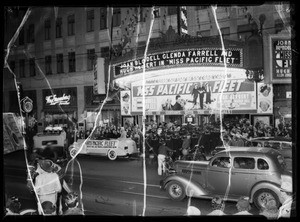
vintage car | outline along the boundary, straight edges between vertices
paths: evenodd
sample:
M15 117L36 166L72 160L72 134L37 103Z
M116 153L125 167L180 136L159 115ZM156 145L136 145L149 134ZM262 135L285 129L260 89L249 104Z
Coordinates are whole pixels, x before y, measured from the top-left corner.
M251 203L253 203L260 209L265 207L266 201L273 197L278 207L280 204L280 188L281 180L292 179L292 173L285 170L285 165L284 158L277 150L269 148L247 147L236 147L229 150L219 152L208 161L176 161L174 165L175 173L169 175L159 182L162 189L166 190L169 197L174 200L182 200L187 196L191 197L211 199L216 195L223 196L226 200L237 201L240 196L248 196Z
M66 133L61 127L48 127L42 132L44 133L39 133L33 137L34 144L33 148L33 152L40 155L45 157L46 158L50 155L54 157L50 159L52 159L55 163L58 160L66 159L68 156Z
M139 154L138 153L137 147L135 141L129 138L118 138L116 139L93 140L91 139L80 139L69 147L69 151L71 155L72 156L76 156L78 152L81 154L93 155L106 156L111 160L116 160L118 156L128 157L131 155Z
M251 146L270 147L277 150L281 153L284 158L292 158L292 143L291 139L289 139L282 137L261 137L257 138L254 138L250 140L249 141Z

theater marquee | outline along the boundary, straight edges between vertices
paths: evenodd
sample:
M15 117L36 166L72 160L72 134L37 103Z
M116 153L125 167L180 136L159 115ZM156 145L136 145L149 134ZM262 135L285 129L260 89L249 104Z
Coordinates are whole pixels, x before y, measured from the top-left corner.
M158 53L153 53L148 55L146 59L142 57L137 59L127 61L113 65L113 69L114 77L117 78L127 75L142 72L145 63L145 69L146 71L158 69L162 69L174 67L187 66L224 66L224 56L225 54L225 64L229 67L243 68L243 52L241 48L227 48L224 54L222 48L193 48L191 49L181 49Z

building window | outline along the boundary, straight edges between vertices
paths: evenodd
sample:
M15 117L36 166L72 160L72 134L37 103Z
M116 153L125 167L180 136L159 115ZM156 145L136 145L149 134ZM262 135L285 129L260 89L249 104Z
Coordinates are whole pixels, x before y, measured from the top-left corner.
M94 10L89 10L91 11L87 11L87 32L88 32L94 31Z
M242 25L238 26L237 30L238 38L241 41L245 41L249 38L248 37L252 35L252 32L250 27L247 23L247 25Z
M210 36L210 30L206 30L202 31L197 31L197 37L206 37Z
M158 7L156 7L153 12L154 13L154 17L157 18L161 17L160 16L160 8Z
M57 57L57 73L59 74L64 72L63 61L63 54L58 54L56 55Z
M102 47L101 49L100 47L101 56L102 58L109 57L109 47Z
M277 19L276 21L275 19L275 25L274 29L275 27L275 32L276 34L280 32L284 29L284 24L281 19Z
M45 28L45 40L50 40L51 36L50 29L51 31L51 23L50 19L47 19L44 24Z
M71 36L75 34L75 15L73 14L71 15L69 15L68 18L68 36Z
M57 18L56 21L56 38L61 38L62 36L62 18Z
M172 6L168 7L168 15L173 15L177 14L177 6Z
M69 68L69 72L75 72L76 70L76 65L75 56L75 52L69 52L68 54Z
M100 30L107 29L107 13L106 8L100 8Z
M35 62L35 58L31 58L30 60L29 58L29 72L30 76L35 76L36 75Z
M228 27L224 28L221 28L222 37L225 39L229 39L230 35L230 28Z
M210 7L211 6L196 6L195 9L196 11L206 9Z
M19 74L20 78L24 78L25 76L25 61L26 60L23 59L19 60Z
M52 67L51 55L47 56L45 58L45 69L46 75L48 75L52 74L52 70L51 65Z
M117 8L113 9L113 27L115 27L120 26L121 22L121 10L120 8Z
M15 61L10 61L9 64L9 66L12 72L15 73Z
M95 49L88 49L87 52L87 69L88 71L93 70L94 61L96 57L95 54Z
M34 36L34 24L30 24L28 30L28 43L34 43L34 39L35 41Z
M24 33L24 29L23 27L20 31L19 36L19 45L24 45L25 36Z

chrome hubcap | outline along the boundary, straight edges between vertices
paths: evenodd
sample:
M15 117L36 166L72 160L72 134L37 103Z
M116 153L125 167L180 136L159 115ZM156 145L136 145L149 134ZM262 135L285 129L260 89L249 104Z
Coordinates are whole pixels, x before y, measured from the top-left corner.
M170 186L170 193L172 197L177 198L181 196L182 194L182 190L180 186L176 184L174 184Z
M276 199L275 198L271 193L267 192L265 192L261 193L258 197L258 203L261 207L265 208L267 202L272 199Z

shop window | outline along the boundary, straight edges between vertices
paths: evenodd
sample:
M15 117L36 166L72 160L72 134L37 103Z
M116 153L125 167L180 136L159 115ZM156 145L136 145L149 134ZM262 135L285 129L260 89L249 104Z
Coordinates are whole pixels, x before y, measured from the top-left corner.
M168 15L173 15L177 14L177 6L172 6L168 7Z
M24 78L25 76L25 61L26 60L23 59L19 60L19 74L20 78Z
M23 27L20 31L19 36L19 45L24 45L25 39L24 29Z
M29 58L29 70L30 76L35 76L36 75L35 62L35 58L31 58L30 60Z
M107 12L106 8L102 7L101 9L100 7L100 30L107 29Z
M63 65L64 67L63 62L63 54L59 54L55 55L57 56L57 73L59 74L64 72L64 68Z
M47 56L45 58L45 71L46 75L48 75L52 74L52 69L51 65L52 67L52 62L51 55Z
M87 22L86 20L87 24L87 32L95 31L94 30L94 10L90 10L88 11L87 12Z
M68 36L71 36L75 34L75 15L73 14L71 15L69 15L68 18Z
M75 52L69 52L68 54L69 68L69 72L75 72L76 70L76 65L75 56Z
M35 41L34 36L34 24L30 24L28 28L28 43L34 43L34 39Z
M113 11L113 27L117 27L121 25L121 9L119 8L114 8Z
M235 158L234 159L234 168L241 169L254 169L255 167L255 162L254 158L241 157L237 157Z
M57 18L56 21L56 38L61 38L62 36L62 18Z
M51 23L50 19L46 19L48 20L45 20L44 24L45 30L45 40L50 40L51 36Z
M260 170L268 170L269 168L269 166L267 162L263 159L258 159L257 164L257 168Z
M95 54L95 49L88 49L87 52L87 69L88 71L93 70L94 62L96 57Z

